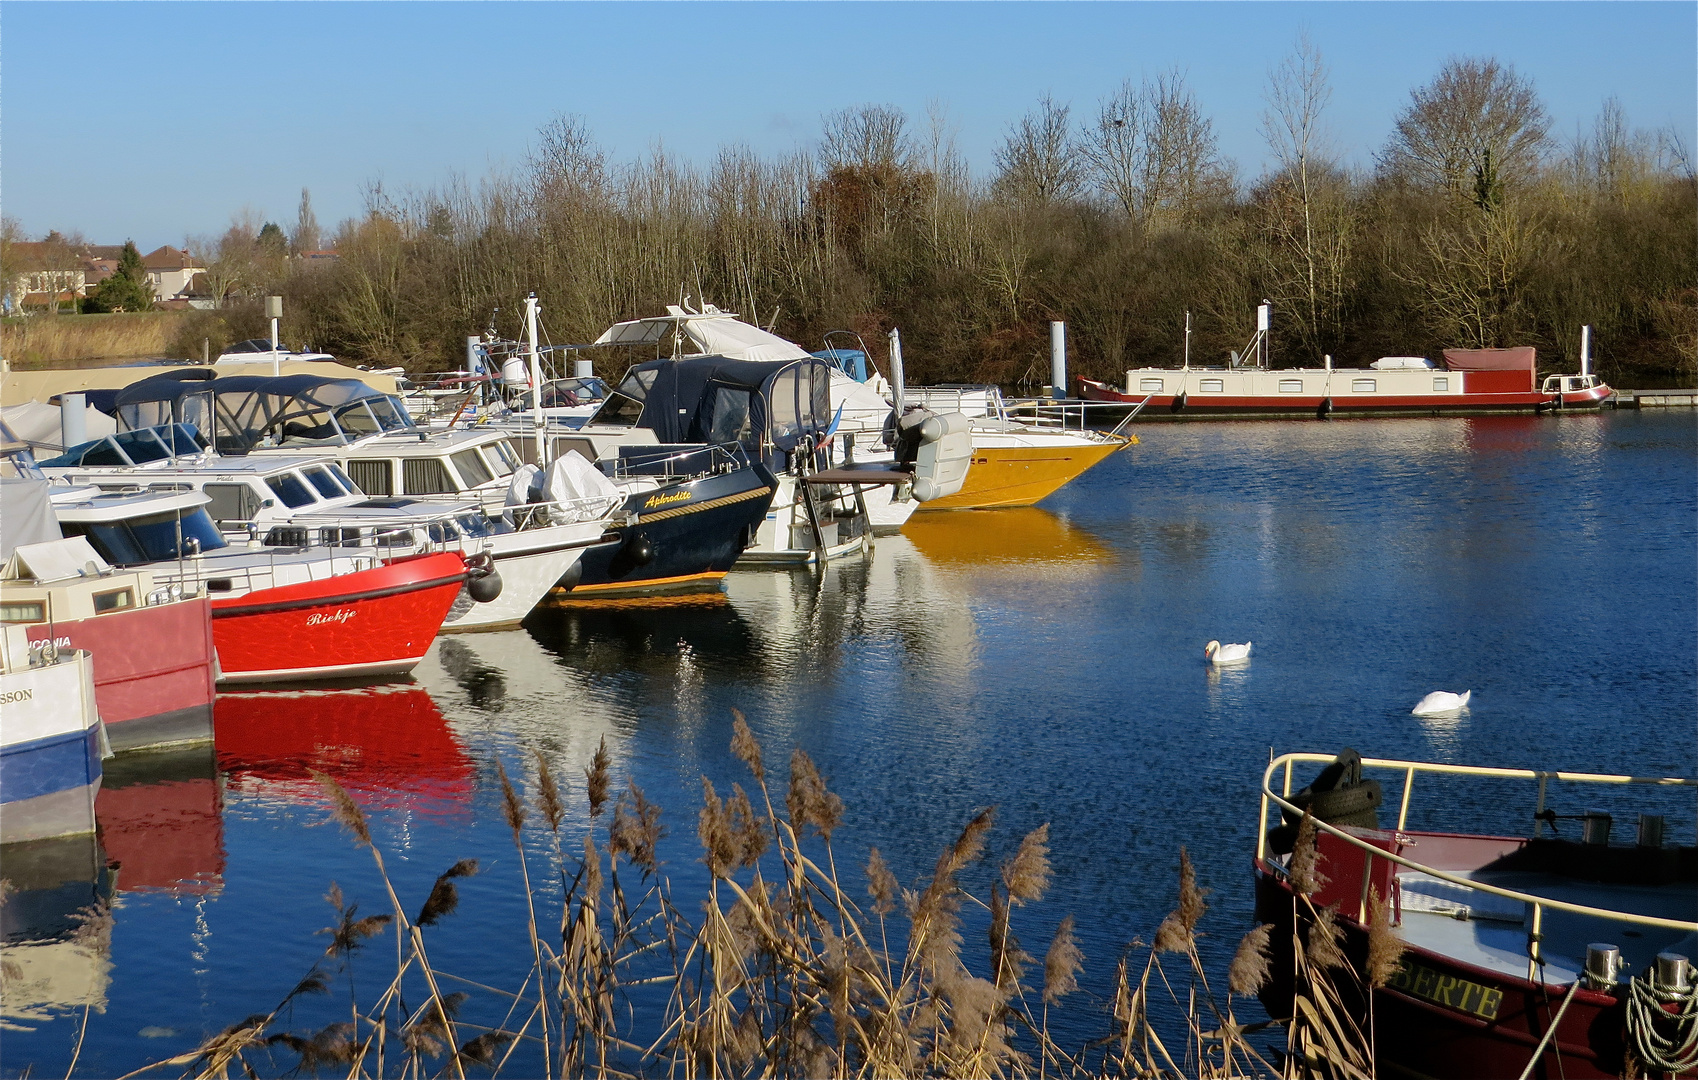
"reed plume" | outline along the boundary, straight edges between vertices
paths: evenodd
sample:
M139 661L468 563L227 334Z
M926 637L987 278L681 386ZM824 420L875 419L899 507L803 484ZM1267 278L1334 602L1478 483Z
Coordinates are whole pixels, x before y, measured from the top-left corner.
M739 849L737 865L745 868L755 865L768 846L768 836L764 819L756 815L749 797L740 784L734 782L731 795L726 802L726 808L729 815L731 831Z
M1377 889L1371 886L1369 892L1369 916L1366 974L1370 987L1382 988L1399 969L1406 946L1392 929L1388 900L1379 895Z
M1180 850L1180 859L1178 907L1159 925L1154 945L1157 952L1180 952L1189 950L1194 944L1196 926L1206 908L1204 900L1205 890L1200 890L1196 884L1194 867L1184 846Z
M1228 985L1231 992L1247 997L1256 995L1264 988L1271 973L1269 947L1272 924L1262 924L1248 932L1241 941L1229 969Z
M1016 905L1040 899L1048 887L1052 874L1048 840L1049 824L1045 823L1028 833L1023 839L1016 853L1002 868L1002 877L1010 902Z
M1317 843L1317 830L1314 817L1305 810L1292 852L1287 863L1288 880L1295 891L1306 895L1315 893L1327 884L1328 878L1319 872L1318 867L1320 859Z
M868 895L874 902L873 911L880 916L888 915L895 910L895 902L899 886L895 876L888 866L877 848L870 848L869 858L865 871L868 883Z
M372 846L372 838L363 813L349 794L335 779L320 771L309 770L309 774L323 789L330 801L333 818L353 833L360 843L368 848Z
M609 849L612 855L623 854L646 875L654 873L658 866L657 846L666 833L666 827L660 823L661 811L659 807L649 802L634 780L628 780L627 790L620 795L615 805L613 819L610 826Z
M462 859L438 876L426 901L413 922L415 926L423 927L433 925L443 917L453 913L457 909L459 898L454 879L475 875L478 871L478 861L474 859Z
M828 842L834 830L840 823L844 807L840 798L828 790L825 780L810 757L800 746L792 754L790 785L786 798L786 805L792 821L798 826L810 826Z
M1043 1000L1046 1005L1056 1004L1064 997L1078 989L1077 976L1082 969L1084 957L1076 943L1074 918L1070 913L1061 920L1045 957L1044 972Z
M564 806L559 789L550 769L546 756L539 750L532 750L537 765L539 790L537 802L539 810L553 832L557 833L565 816Z
M702 776L703 806L698 816L698 836L704 851L703 860L715 878L724 878L739 861L742 849L732 827L730 816L709 778Z
M1318 910L1309 930L1307 944L1307 953L1310 963L1323 972L1346 967L1346 958L1342 948L1343 930L1337 920L1336 906L1328 906Z
M753 734L740 710L733 708L734 732L731 747L733 754L745 763L758 783L765 783L764 765L760 744Z
M525 818L525 809L510 780L503 763L497 759L496 763L503 796L503 815L517 843L522 832L522 828Z
M586 769L587 795L592 818L601 814L608 796L611 759L607 751L603 735L590 766Z

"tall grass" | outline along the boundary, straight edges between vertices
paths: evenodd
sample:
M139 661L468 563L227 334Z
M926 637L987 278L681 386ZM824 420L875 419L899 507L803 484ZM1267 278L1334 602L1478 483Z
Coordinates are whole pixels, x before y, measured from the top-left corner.
M165 355L168 342L175 336L179 325L192 313L179 311L17 317L0 320L0 346L13 368L22 370L61 366L73 363L85 365L102 360L124 360Z
M327 898L336 916L324 955L268 1012L247 1017L190 1050L129 1075L170 1068L207 1078L329 1072L354 1077L462 1076L518 1067L560 1077L924 1076L1003 1077L1313 1075L1316 1056L1294 1026L1292 1052L1276 1064L1249 1040L1269 1024L1240 1024L1234 1004L1259 991L1269 975L1268 926L1246 934L1226 980L1210 979L1197 950L1197 929L1207 906L1182 848L1177 903L1148 946L1134 939L1119 956L1102 1037L1065 1042L1050 1028L1049 1009L1077 991L1083 963L1070 914L1051 927L1020 918L1020 909L1044 897L1053 875L1046 824L1025 835L979 897L961 886L963 871L984 860L995 812L980 809L939 854L930 874L904 885L875 848L858 874L840 869L832 843L845 808L804 750L793 751L784 790L776 791L758 742L739 713L731 746L751 781L721 793L706 776L695 830L709 878L705 895L683 902L662 870L663 814L631 780L617 794L604 744L585 771L588 827L569 836L563 792L539 753L529 803L499 767L503 814L515 845L527 924L509 945L530 961L517 987L475 985L431 962L429 934L459 906L458 883L480 870L471 859L447 868L417 910L402 902L360 808L332 778L318 775L334 816L371 855L386 895L384 913L362 916L333 883ZM347 1014L316 1030L291 1030L293 1007L309 995L346 993ZM1310 930L1301 992L1324 995L1333 961L1320 955L1327 939ZM968 911L988 915L988 961L974 971L963 938ZM1355 1031L1346 1066L1326 1075L1372 1074L1367 1042ZM444 985L469 986L484 996L482 1025L462 1017L467 991L444 992ZM1023 949L1016 926L1049 939L1041 960ZM543 866L524 844L527 824L544 836ZM558 886L559 923L542 919Z

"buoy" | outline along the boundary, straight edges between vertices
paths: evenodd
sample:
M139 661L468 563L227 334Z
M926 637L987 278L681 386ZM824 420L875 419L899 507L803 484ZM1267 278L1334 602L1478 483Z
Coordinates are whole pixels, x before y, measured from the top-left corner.
M1177 413L1181 411L1186 407L1188 399L1188 394L1184 392L1180 392L1173 400L1170 406L1170 412Z
M625 553L628 559L636 566L645 566L653 560L655 553L652 542L645 533L636 533L628 540L625 546Z
M1332 399L1329 396L1322 399L1317 408L1317 418L1323 420L1328 419L1334 408Z
M488 603L498 598L502 591L503 583L490 555L484 553L472 557L466 560L468 575L466 587L468 593L475 602Z

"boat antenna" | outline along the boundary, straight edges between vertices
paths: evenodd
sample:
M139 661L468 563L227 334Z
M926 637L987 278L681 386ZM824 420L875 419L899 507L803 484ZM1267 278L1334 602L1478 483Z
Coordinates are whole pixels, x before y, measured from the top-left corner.
M1192 329L1191 313L1188 309L1185 313L1184 340L1184 355L1183 368L1188 371L1189 365L1189 359Z

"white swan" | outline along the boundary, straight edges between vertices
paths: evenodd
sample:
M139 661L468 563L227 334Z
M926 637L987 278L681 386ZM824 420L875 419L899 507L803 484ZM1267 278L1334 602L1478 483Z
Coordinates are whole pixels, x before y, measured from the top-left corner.
M1218 640L1211 640L1205 647L1205 659L1214 664L1234 663L1248 659L1251 653L1252 643L1222 645Z
M1425 696L1412 710L1412 715L1421 716L1441 716L1459 713L1468 707L1471 696L1471 690L1459 694L1443 691L1434 691Z

